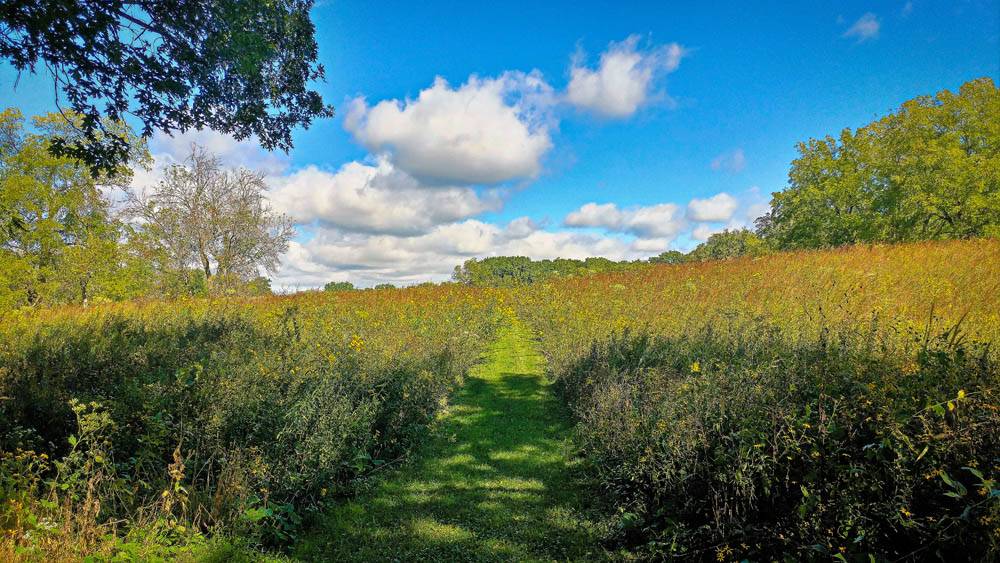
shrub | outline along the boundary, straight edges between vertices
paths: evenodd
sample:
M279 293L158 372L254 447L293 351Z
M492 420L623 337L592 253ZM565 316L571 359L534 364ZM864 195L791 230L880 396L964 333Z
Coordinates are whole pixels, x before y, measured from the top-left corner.
M237 300L199 300L18 313L7 317L0 334L0 451L12 459L49 459L21 470L2 468L0 476L11 482L0 499L0 524L9 498L21 498L40 517L62 522L57 506L81 507L91 499L97 507L89 516L95 529L118 520L140 527L240 534L263 546L287 545L309 514L329 499L349 493L353 480L406 453L420 441L447 394L489 341L498 318L491 294L455 286L390 292L315 293L296 297ZM14 545L39 545L25 539L23 521L13 537Z
M921 345L915 352L878 338L878 334L831 334L813 342L788 342L772 325L753 324L723 331L712 330L678 339L626 333L597 344L558 380L559 388L575 409L579 439L594 478L623 515L616 540L634 546L647 555L726 559L764 559L783 555L799 560L834 556L862 560L939 558L981 560L998 549L996 530L1000 522L1000 488L997 484L1000 441L996 366L984 345L963 342L952 332Z

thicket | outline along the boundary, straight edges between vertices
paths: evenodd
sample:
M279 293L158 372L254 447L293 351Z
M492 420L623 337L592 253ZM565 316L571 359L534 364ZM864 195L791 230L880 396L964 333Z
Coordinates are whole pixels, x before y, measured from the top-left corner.
M281 547L292 540L305 519L325 503L349 493L353 483L402 457L420 439L448 393L490 339L500 314L491 296L452 286L396 292L317 293L293 298L195 301L46 311L5 316L0 341L0 528L4 531L0 553L32 558L72 558L94 553L106 556L163 547L198 533L240 537L248 546Z
M997 530L1000 525L1000 413L997 409L1000 377L994 345L1000 333L1000 241L980 240L781 254L763 258L668 266L527 287L518 293L520 315L536 328L558 390L574 413L581 455L614 523L607 541L648 558L842 560L988 559L998 557Z

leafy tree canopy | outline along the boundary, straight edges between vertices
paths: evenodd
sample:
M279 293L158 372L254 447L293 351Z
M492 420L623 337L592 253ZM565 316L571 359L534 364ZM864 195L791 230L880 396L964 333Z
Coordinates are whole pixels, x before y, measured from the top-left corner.
M33 133L26 130L22 114L16 108L0 111L0 216L0 302L7 307L48 302L85 302L91 297L123 298L134 294L132 283L138 276L125 274L132 264L119 246L123 226L112 216L105 191L124 188L131 179L131 169L121 164L110 174L95 174L72 159L53 155L49 149L55 139L79 138L78 126L82 118L74 114L52 114L33 118ZM104 123L105 130L126 142L131 160L142 162L148 158L144 143L130 134L122 123Z
M324 285L324 291L350 291L355 289L354 285L350 282L345 281L340 282L331 281Z
M584 260L566 259L543 260L535 261L525 256L502 256L479 259L471 259L456 267L452 277L453 281L469 285L499 287L516 286L546 280L551 278L621 270L630 268L642 262L616 262L606 258L592 257Z
M744 229L725 230L719 233L712 234L705 242L700 244L686 256L684 261L722 260L746 256L759 256L765 254L769 248L763 239L749 229Z
M329 116L334 112L308 84L324 77L324 68L317 63L317 48L309 13L314 0L225 0L210 2L192 0L48 0L37 2L0 2L0 55L20 71L37 72L41 66L52 74L69 107L81 117L75 124L82 134L52 138L50 147L54 154L78 158L97 170L111 171L128 159L129 140L110 133L105 124L122 122L128 113L141 121L144 138L158 129L168 133L206 127L243 139L255 135L264 148L289 150L294 126L308 126L313 118Z
M865 242L899 242L916 240L1000 236L1000 91L988 77L966 82L957 93L944 90L933 96L924 96L905 102L898 111L855 131L846 128L837 138L811 139L798 145L799 156L791 165L788 189L773 194L770 212L757 222L757 232L779 249L814 248Z

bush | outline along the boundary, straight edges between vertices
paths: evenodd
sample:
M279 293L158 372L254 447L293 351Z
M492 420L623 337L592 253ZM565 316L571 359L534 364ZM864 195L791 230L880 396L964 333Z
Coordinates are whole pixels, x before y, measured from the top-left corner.
M240 534L263 546L287 545L308 515L329 499L349 493L353 480L408 452L422 437L445 397L488 342L498 318L490 295L452 286L386 294L378 292L320 293L290 298L174 302L51 311L8 316L0 337L0 448L10 459L49 460L0 470L0 477L13 483L0 491L0 525L14 531L15 544L35 545L23 538L47 532L23 521L3 523L6 499L21 498L40 518L64 522L56 507L97 503L90 516L95 529L121 519L132 526Z
M710 328L686 337L663 337L627 332L598 343L558 378L558 387L578 417L577 433L590 471L620 515L615 542L631 546L647 556L729 560L789 558L793 560L835 558L847 560L949 559L981 560L997 554L1000 519L1000 488L997 484L1000 441L997 384L1000 374L987 346L963 341L957 328L933 340L919 333L903 344L872 332L823 332L818 340L793 342L772 325L758 322Z

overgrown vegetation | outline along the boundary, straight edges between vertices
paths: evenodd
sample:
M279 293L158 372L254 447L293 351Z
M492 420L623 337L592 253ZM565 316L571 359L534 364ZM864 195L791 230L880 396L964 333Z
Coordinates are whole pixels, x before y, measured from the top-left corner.
M687 254L671 250L647 261L472 259L455 269L453 284L355 291L350 281L330 282L324 291L275 299L265 278L293 235L287 221L266 208L262 175L246 170L226 171L198 149L144 198L131 198L132 220L117 215L106 190L126 186L131 169L107 170L53 155L75 130L109 133L126 143L136 166L148 159L144 144L116 122L68 124L53 115L36 119L30 133L14 109L0 117L0 559L218 557L289 548L318 513L338 515L337 504L363 480L411 451L501 325L525 322L537 335L556 388L575 416L577 444L613 526L606 545L639 558L904 560L997 558L1000 523L1000 416L998 410L1000 319L1000 240L1000 217L1000 91L986 78L948 92L906 103L900 111L855 132L800 145L787 190L777 194L757 228L719 232ZM505 435L498 427L542 404L535 365L500 375L499 366L532 356L521 328L505 335L509 356L484 378L502 397L477 396L463 448L490 458L465 470L478 474L504 467L530 484L483 499L478 490L454 495L477 501L470 523L500 498L505 518L523 498L546 510L573 505L561 495L572 488L553 471L564 459L539 433L562 425L544 416ZM503 536L485 544L432 521L435 542L441 530L480 557L505 544L511 554L611 554L584 546L594 529L581 530L563 547L544 537L577 518L545 513L523 545ZM563 491L546 498L526 470ZM928 239L964 239L883 246L842 246ZM429 542L413 542L411 556L426 557ZM462 486L439 472L430 486ZM333 544L310 538L302 552ZM500 376L526 376L520 388ZM369 537L352 522L351 539ZM429 454L453 447L439 439ZM84 134L77 148L101 141ZM364 553L389 555L380 543ZM354 545L337 543L338 553L352 553ZM542 463L508 463L511 455ZM484 450L487 434L501 447ZM297 120L326 111L318 105ZM71 302L98 307L49 307Z
M620 522L608 540L650 558L672 557L729 560L782 558L859 560L938 559L981 560L998 555L1000 418L996 410L1000 371L994 344L1000 332L998 309L1000 242L988 241L847 249L835 252L784 254L763 259L672 266L521 289L520 313L538 330L558 388L577 418L577 436L591 474Z
M489 341L500 315L489 295L456 287L411 289L408 293L357 292L247 301L221 300L114 306L93 310L71 309L7 315L0 331L0 450L3 454L0 494L1 555L43 559L76 558L92 552L106 556L189 541L192 534L211 532L219 537L234 536L252 547L281 547L295 538L303 521L324 504L349 492L353 481L406 453L421 437L445 397ZM145 537L137 548L129 537Z

